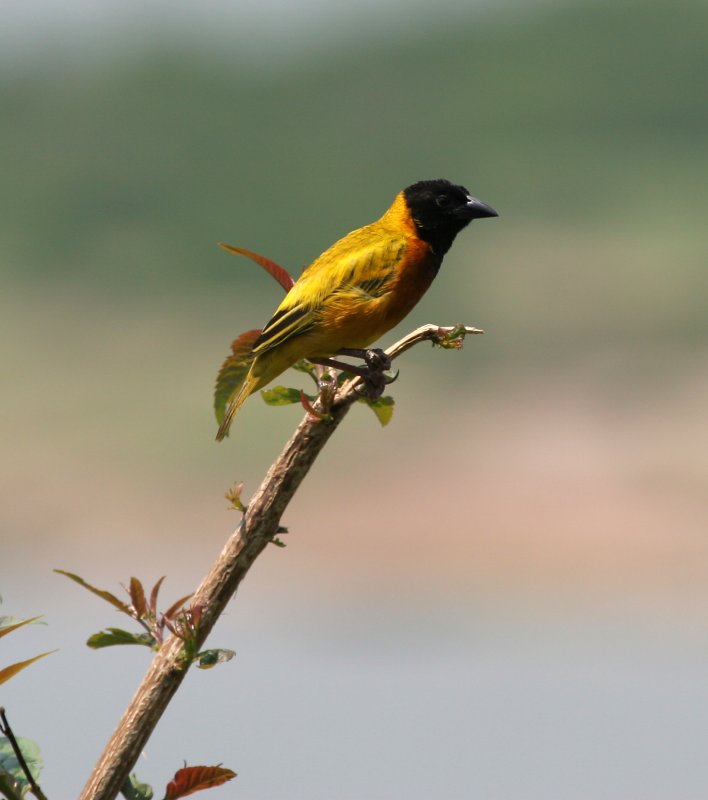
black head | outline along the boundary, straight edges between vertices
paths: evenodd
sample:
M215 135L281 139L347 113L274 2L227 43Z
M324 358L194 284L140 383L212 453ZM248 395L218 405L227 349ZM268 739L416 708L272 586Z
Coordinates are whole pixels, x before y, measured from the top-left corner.
M420 238L429 243L436 254L441 257L445 254L452 244L456 235L475 218L494 217L498 216L494 209L472 196L466 188L441 179L418 182L404 189L404 196Z

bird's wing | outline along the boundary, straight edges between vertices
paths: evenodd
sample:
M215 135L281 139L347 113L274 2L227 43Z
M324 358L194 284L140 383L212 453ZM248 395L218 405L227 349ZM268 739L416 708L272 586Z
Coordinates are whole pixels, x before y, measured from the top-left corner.
M345 295L352 302L367 302L384 294L406 252L407 238L387 231L384 236L371 225L347 235L326 251L305 270L261 332L253 347L253 354L257 356L273 349L292 337L306 333L316 326L322 310Z

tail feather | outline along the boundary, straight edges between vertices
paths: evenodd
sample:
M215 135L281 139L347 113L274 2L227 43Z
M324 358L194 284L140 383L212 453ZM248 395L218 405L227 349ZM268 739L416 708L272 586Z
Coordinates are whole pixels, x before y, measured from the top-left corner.
M217 433L215 440L220 441L228 436L229 430L234 417L251 393L256 390L259 380L258 378L249 375L246 380L234 398L228 405L225 411L224 416Z
M299 350L293 354L286 346L253 358L249 355L247 360L234 350L234 359L229 358L224 364L217 380L217 399L215 407L217 420L221 422L215 439L219 442L227 436L234 417L249 396L264 386L297 361L301 356ZM225 402L226 407L222 410L225 398L229 398Z

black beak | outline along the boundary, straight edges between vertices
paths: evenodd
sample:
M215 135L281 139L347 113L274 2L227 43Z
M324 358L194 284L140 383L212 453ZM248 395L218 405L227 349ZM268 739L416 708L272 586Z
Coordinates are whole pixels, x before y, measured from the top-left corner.
M458 210L459 216L465 219L470 220L480 218L497 217L498 215L495 209L478 199L473 197L469 197L467 203Z

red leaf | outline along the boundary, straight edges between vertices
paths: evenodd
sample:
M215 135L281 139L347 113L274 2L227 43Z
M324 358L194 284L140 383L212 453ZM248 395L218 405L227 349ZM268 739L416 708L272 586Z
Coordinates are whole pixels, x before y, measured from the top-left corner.
M150 612L153 617L157 617L157 600L160 588L166 576L162 576L156 583L153 587L151 591L150 602Z
M64 575L108 602L116 608L132 617L133 615L129 607L108 591L98 589L85 581L78 575L59 569L54 569L56 573Z
M132 605L135 610L136 617L139 619L145 619L147 616L147 605L143 587L139 579L132 576L130 580L129 593Z
M219 243L220 247L227 252L237 255L241 255L246 257L263 267L281 286L287 292L291 289L295 282L294 280L286 270L271 260L263 256L243 248L223 243Z
M164 612L164 617L169 619L173 618L184 604L192 595L188 594L178 600L170 606L168 610Z
M300 394L300 402L304 409L307 413L309 421L313 422L317 422L326 420L331 421L332 418L330 414L318 411L311 403L307 395L301 389Z
M204 604L194 604L188 609L187 613L192 626L194 629L198 628L201 621L202 615L204 608Z
M218 786L236 777L236 773L231 770L218 766L211 767L205 766L184 767L177 771L173 779L167 786L164 800L176 800L203 789Z
M323 415L314 409L308 398L306 394L301 389L300 394L300 401L304 409L307 413L310 421L322 421Z

